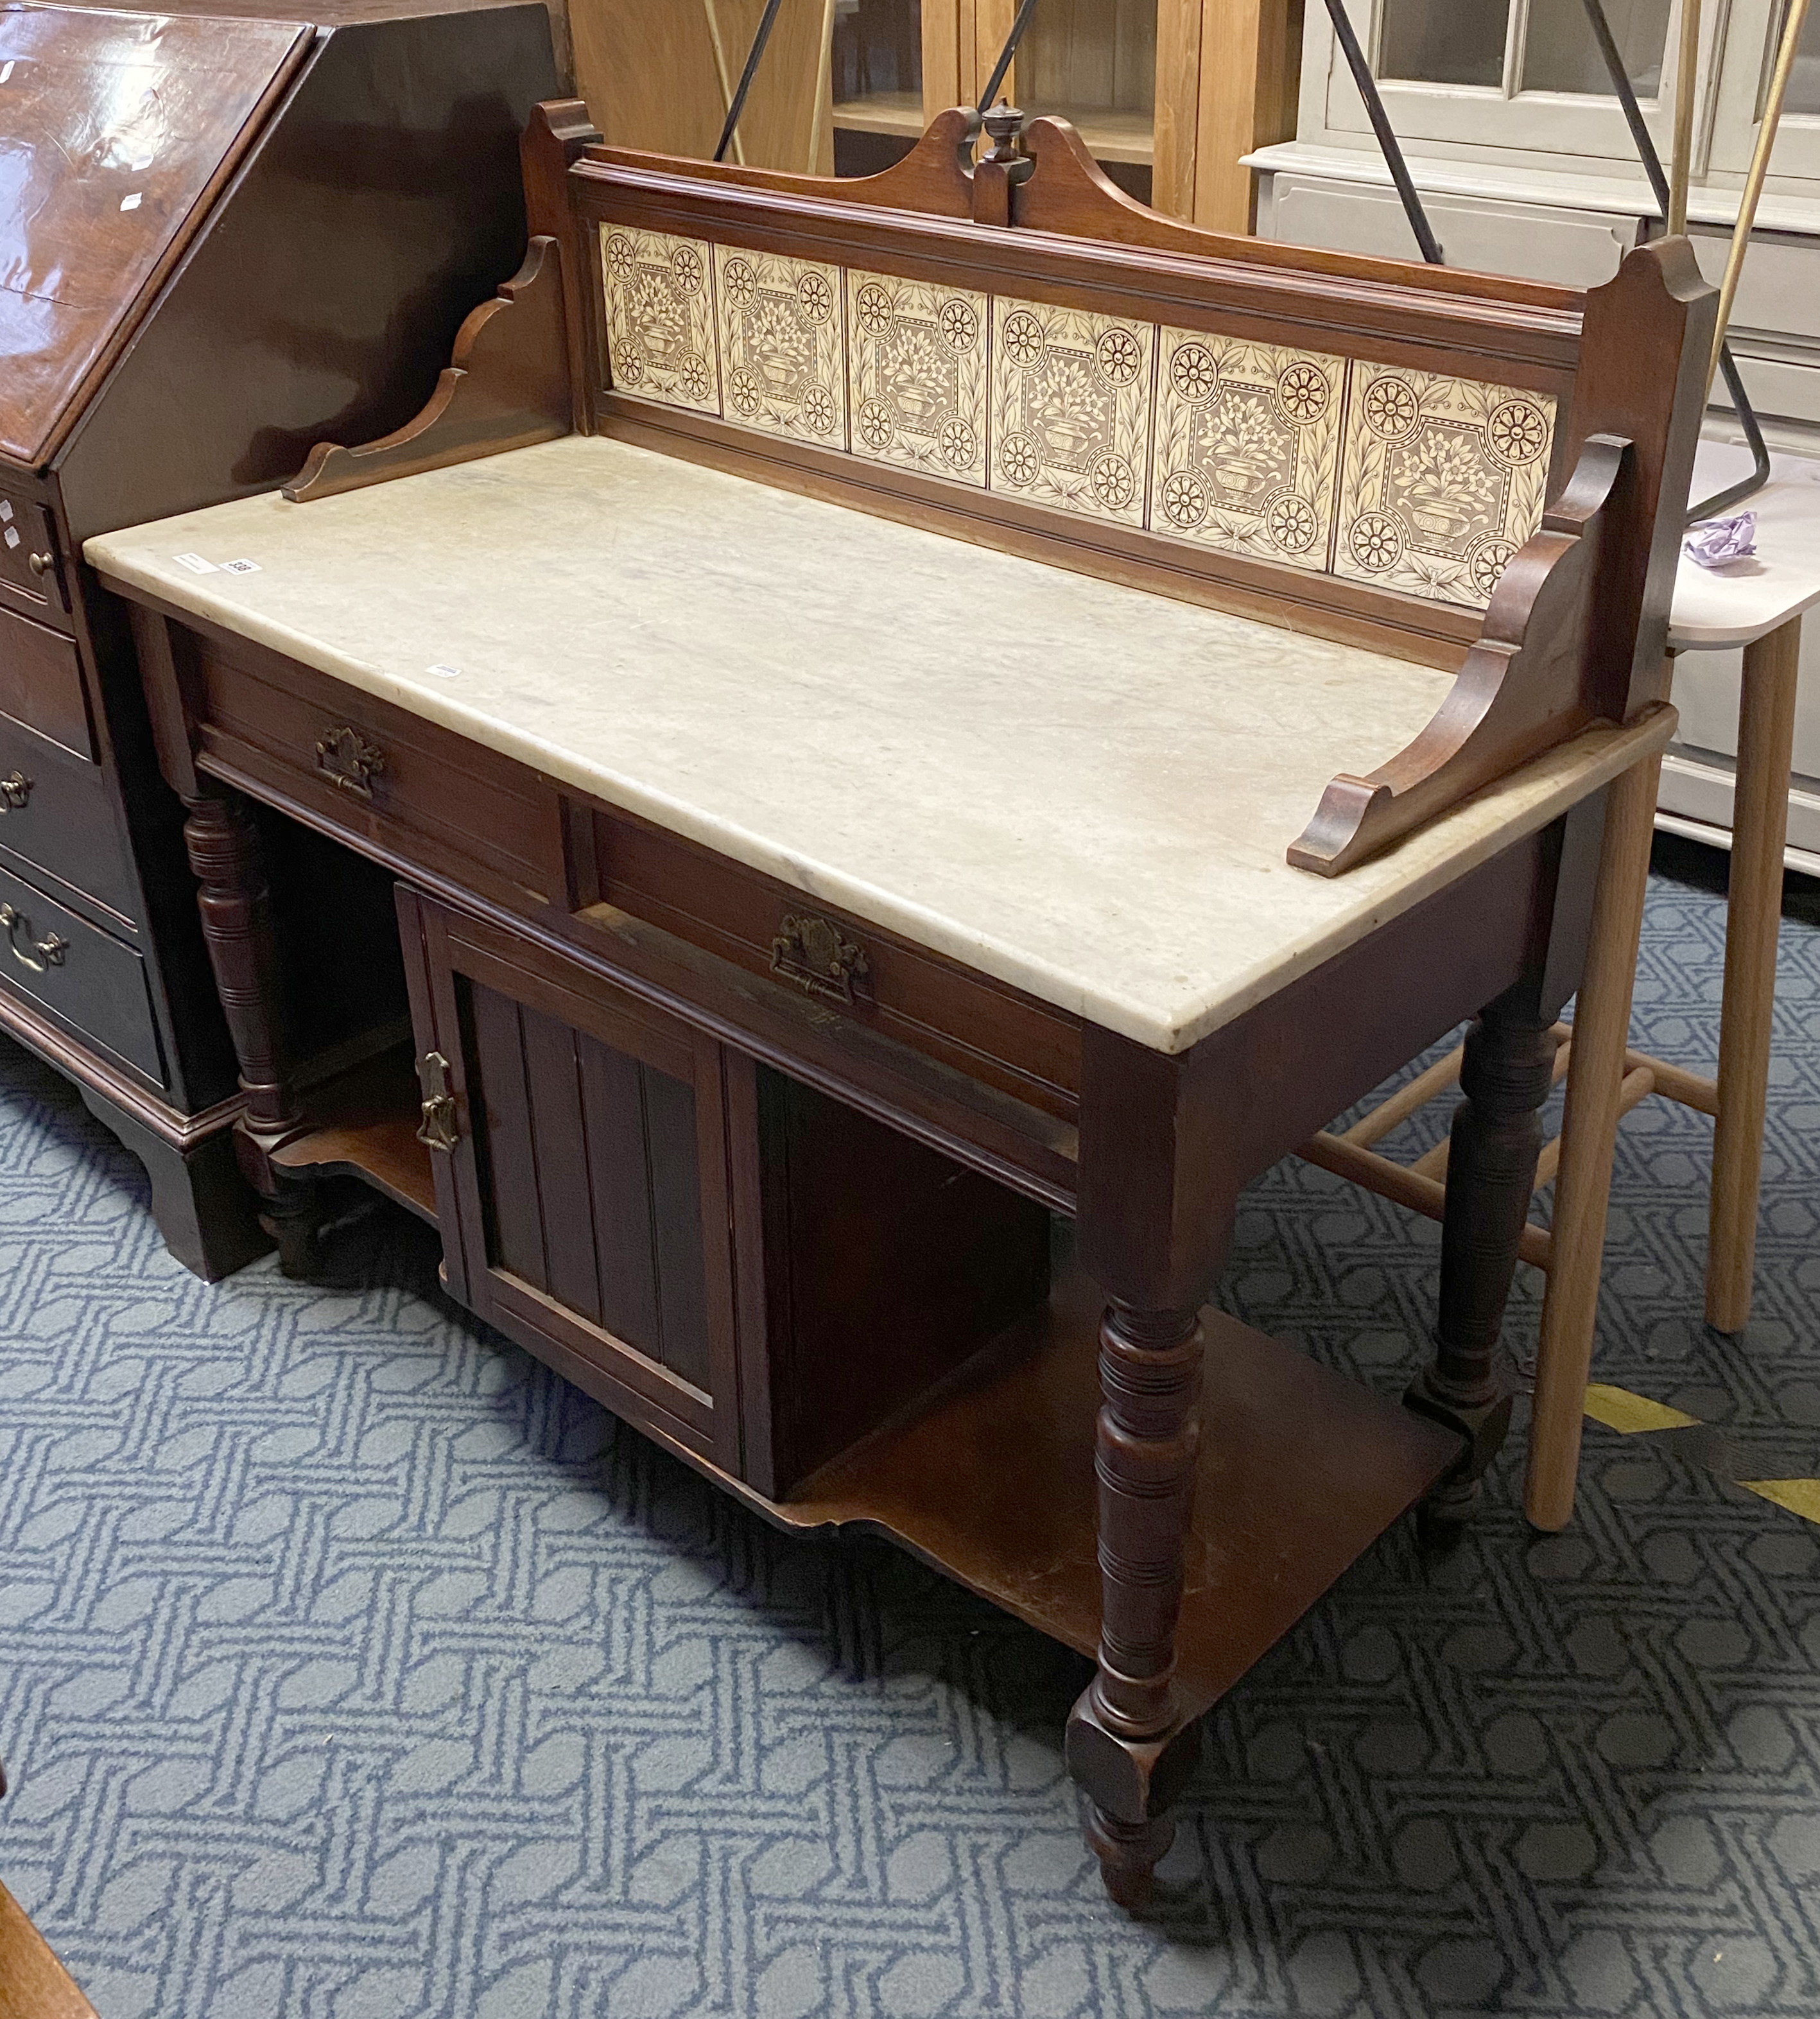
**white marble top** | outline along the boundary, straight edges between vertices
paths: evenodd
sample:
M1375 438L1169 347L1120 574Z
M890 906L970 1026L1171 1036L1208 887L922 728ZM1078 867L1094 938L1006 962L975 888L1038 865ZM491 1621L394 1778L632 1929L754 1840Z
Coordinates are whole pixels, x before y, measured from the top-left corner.
M1668 734L1669 716L1643 730L1591 732L1345 876L1326 880L1284 861L1334 772L1372 770L1421 728L1448 687L1448 676L1052 568L604 440L573 437L299 506L268 494L90 540L85 552L98 568L813 894L1161 1051L1175 1053L1562 810ZM177 555L256 564L256 572L194 572Z
M1676 651L1724 649L1752 643L1820 602L1820 460L1771 455L1771 477L1763 489L1728 509L1728 513L1749 510L1757 513L1756 555L1716 569L1706 569L1682 553L1671 608L1670 648ZM1751 472L1749 451L1736 444L1706 441L1699 447L1692 490L1695 502Z

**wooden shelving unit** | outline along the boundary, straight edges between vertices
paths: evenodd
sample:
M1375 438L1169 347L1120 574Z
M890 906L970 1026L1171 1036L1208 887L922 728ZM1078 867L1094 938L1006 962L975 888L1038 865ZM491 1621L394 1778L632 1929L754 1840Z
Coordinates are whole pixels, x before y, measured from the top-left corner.
M1014 1327L903 1424L881 1431L815 1473L780 1504L733 1487L764 1516L792 1530L861 1528L886 1535L1032 1626L1087 1655L1094 1651L1100 1622L1093 1448L1097 1405L1098 1292L1071 1263L1061 1268L1047 1310ZM1461 1448L1454 1435L1216 1310L1208 1309L1199 1481L1180 1638L1180 1678L1185 1700L1197 1713L1221 1696L1454 1462Z
M836 102L832 107L832 122L836 130L868 133L913 141L921 136L926 125L921 93L910 91L884 91Z
M770 1500L688 1446L654 1430L658 1440L778 1526L796 1531L863 1530L889 1537L1035 1629L1089 1656L1097 1640L1100 1607L1093 1449L1100 1392L1097 1362L1100 1294L1071 1259L1063 1239L1050 1299L886 1426L820 1468L781 1501ZM1180 1642L1184 1698L1196 1714L1218 1699L1456 1460L1459 1441L1446 1430L1212 1307L1202 1313L1206 1338L1199 1480ZM430 1151L417 1140L418 1093L408 1045L388 1050L317 1086L309 1097L315 1127L277 1155L285 1169L358 1176L433 1225L437 1220Z

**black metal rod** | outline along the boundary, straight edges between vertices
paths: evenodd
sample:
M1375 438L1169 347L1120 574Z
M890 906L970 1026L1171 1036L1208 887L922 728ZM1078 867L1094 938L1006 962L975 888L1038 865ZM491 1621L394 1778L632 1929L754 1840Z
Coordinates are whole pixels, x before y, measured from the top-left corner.
M1603 0L1583 0L1584 12L1655 197L1662 223L1666 225L1670 201L1669 182L1604 10ZM1763 488L1771 476L1770 454L1728 343L1720 346L1720 368L1753 460L1753 473L1688 509L1688 524L1712 517Z
M1038 0L1022 0L1009 34L977 106L982 115L992 104L1010 67L1017 49L1035 9Z
M1585 14L1665 223L1670 204L1669 183L1606 16L1601 0L1582 0Z
M1768 482L1772 473L1770 456L1757 417L1746 393L1739 372L1728 345L1721 346L1720 368L1754 462L1751 473L1688 509L1688 523L1691 524L1717 516L1757 492Z
M722 162L732 140L749 92L767 44L781 5L781 0L768 0L746 58L739 82L728 107L726 119L712 158L716 163Z
M1407 218L1426 263L1439 266L1445 263L1442 249L1433 231L1386 111L1379 89L1353 29L1343 0L1326 0L1327 10L1336 35L1360 94Z

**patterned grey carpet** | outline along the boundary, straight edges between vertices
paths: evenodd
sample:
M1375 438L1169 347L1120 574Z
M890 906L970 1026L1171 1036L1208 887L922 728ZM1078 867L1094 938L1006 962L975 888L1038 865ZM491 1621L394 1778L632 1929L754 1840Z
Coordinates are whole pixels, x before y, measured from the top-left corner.
M1708 1123L1653 1100L1627 1121L1620 1153L1599 1375L1719 1428L1626 1436L1590 1426L1579 1521L1564 1537L1536 1539L1517 1512L1513 1451L1474 1539L1438 1562L1397 1531L1216 1711L1156 1919L1136 1926L1107 1905L1080 1843L1057 1741L1082 1665L885 1547L781 1540L437 1298L424 1241L388 1212L350 1236L365 1274L352 1289L288 1285L267 1263L209 1290L166 1260L145 1216L139 1172L48 1071L0 1046L0 1731L16 1788L0 1808L0 1872L109 2019L659 2019L671 2014L1323 2016L1820 2014L1820 1528L1728 1482L1820 1473L1820 901L1790 886L1755 1318L1735 1343L1700 1323ZM1401 1386L1431 1318L1436 1230L1293 1164L1249 1195L1224 1296L1242 1314L1389 1391ZM1723 922L1709 857L1670 846L1651 891L1637 1023L1651 1049L1703 1067L1714 1045ZM1537 1283L1525 1270L1507 1338L1519 1359L1534 1341Z

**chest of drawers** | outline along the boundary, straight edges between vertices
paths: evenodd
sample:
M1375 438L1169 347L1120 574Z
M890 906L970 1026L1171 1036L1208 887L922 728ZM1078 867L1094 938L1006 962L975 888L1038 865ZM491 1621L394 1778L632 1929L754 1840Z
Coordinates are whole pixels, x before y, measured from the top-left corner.
M227 1141L239 1100L234 1058L208 975L182 854L179 808L158 776L125 617L79 560L85 538L136 520L275 486L324 434L356 440L405 418L423 399L466 307L517 263L524 238L516 140L530 107L555 82L548 16L541 5L422 6L410 0L357 0L323 20L258 0L230 20L181 5L155 16L114 7L25 6L0 13L0 122L22 181L0 228L9 288L0 323L0 897L22 922L0 950L0 1028L58 1067L150 1169L154 1207L172 1252L205 1276L234 1268L263 1242ZM282 821L269 821L267 843L281 864L291 844ZM32 948L54 936L67 948L47 963Z

